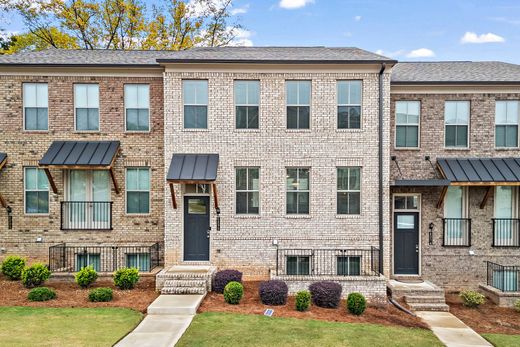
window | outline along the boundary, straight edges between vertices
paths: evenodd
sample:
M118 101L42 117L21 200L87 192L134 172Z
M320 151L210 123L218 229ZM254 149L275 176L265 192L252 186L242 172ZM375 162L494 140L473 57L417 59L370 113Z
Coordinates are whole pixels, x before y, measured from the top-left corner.
M208 98L208 80L183 80L184 122L184 129L207 129L207 120Z
M126 123L125 121L127 131L150 131L149 116L149 85L139 84L125 84L124 89L125 107Z
M236 110L236 129L259 129L259 108L260 88L259 81L246 81L242 80L240 81L235 81L234 84L235 112Z
M396 140L395 144L396 148L415 148L419 147L420 101L396 101Z
M100 272L100 254L96 253L85 253L81 254L76 254L76 267L75 272L79 271L83 268L88 266L92 266L96 272Z
M359 276L361 273L361 256L337 256L337 275L342 276Z
M518 286L519 282L518 278L519 270L493 270L493 287L497 288L505 292L514 292L518 291Z
M126 214L148 214L150 211L150 172L149 168L126 168L126 189L127 199Z
M48 130L48 85L44 83L23 83L24 125L24 130L35 131L44 131Z
M311 81L286 81L286 94L287 116L287 129L310 129L310 111L311 89Z
M99 131L99 84L75 84L74 87L75 113L76 118L75 122L76 131Z
M310 188L309 181L309 168L287 168L286 189L287 189L286 196L286 214L309 214L309 192Z
M518 147L518 133L519 113L520 109L519 105L520 101L496 101L495 128L495 143L496 147Z
M470 101L445 101L445 147L464 148L468 147L469 128L470 108Z
M184 193L187 194L209 194L210 192L210 185L208 184L185 184L184 187Z
M49 195L48 180L44 170L36 168L28 167L24 169L25 175L24 179L25 195L25 213L30 214L49 214Z
M360 199L361 169L358 167L339 167L337 170L337 214L360 214Z
M465 188L458 186L450 186L447 191L444 203L444 246L470 246L470 220L465 218L466 214L466 203L467 191Z
M148 253L130 253L126 254L126 266L129 268L136 268L141 272L146 272L150 271L150 254Z
M359 129L361 126L361 89L362 85L361 81L337 81L337 100L338 104L337 115L338 129Z
M493 235L493 246L517 246L519 243L519 223L516 218L517 214L517 191L516 187L506 186L497 186L495 189L495 195L494 199L495 205Z
M259 168L236 168L236 214L259 214Z
M395 195L394 198L394 209L397 210L416 210L418 209L419 201L419 196L417 195L411 195L407 196L403 195Z
M287 260L286 269L287 275L310 275L310 265L309 256L287 256Z

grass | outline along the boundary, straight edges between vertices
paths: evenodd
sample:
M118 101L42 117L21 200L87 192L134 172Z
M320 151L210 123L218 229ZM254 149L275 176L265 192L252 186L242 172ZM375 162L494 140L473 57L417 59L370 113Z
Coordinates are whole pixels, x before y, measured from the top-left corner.
M0 337L1 345L8 346L111 346L136 326L142 318L142 314L134 310L121 308L44 308L22 307L0 307Z
M520 346L520 335L515 335L495 334L480 334L495 346L498 347L515 347Z
M290 318L272 318L256 315L250 315L208 312L196 315L191 325L176 346L341 346L383 346L387 347L398 346L443 346L430 330L414 328L390 327L372 324L354 324Z

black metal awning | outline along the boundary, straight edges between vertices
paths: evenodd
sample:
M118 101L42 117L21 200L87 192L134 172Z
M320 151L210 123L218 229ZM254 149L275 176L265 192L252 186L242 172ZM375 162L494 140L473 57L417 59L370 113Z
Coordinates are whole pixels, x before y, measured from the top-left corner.
M443 187L448 186L450 185L450 181L446 179L397 179L399 180L395 180L393 185L391 186L398 187Z
M4 169L3 168L7 162L7 154L2 152L0 152L0 170ZM0 195L0 206L3 206L1 207L6 208L7 206L7 204L5 200L1 194Z
M520 158L438 158L437 165L443 177L451 182L451 185L479 185L483 186L504 185L520 185Z

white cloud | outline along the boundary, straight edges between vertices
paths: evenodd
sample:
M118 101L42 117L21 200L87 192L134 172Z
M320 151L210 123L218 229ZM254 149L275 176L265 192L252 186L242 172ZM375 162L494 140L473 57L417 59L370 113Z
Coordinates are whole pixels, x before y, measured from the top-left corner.
M237 8L232 8L230 11L231 15L233 15L244 14L248 12L250 6L251 5L247 4L245 6Z
M498 35L491 33L482 34L478 35L476 33L472 32L466 32L462 38L461 37L460 41L462 44L473 43L471 44L478 43L498 43L503 42L506 40L504 38Z
M314 0L282 0L279 2L279 6L282 8L287 9L295 9L303 7L307 5L307 4L314 3Z
M250 37L254 34L252 32L244 29L238 28L239 29L234 29L236 35L234 39L230 44L232 46L244 46L248 47L253 46L253 42Z
M361 21L362 17L363 16L357 15L359 16L355 16L354 19L356 21Z
M430 57L434 57L435 55L435 53L431 50L427 48L418 48L420 49L413 50L406 54L406 57L411 58L417 58Z

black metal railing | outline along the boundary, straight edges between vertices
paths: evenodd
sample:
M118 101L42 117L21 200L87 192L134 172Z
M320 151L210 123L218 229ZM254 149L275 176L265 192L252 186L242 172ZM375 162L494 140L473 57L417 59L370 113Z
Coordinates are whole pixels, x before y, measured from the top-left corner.
M467 247L471 246L471 218L443 218L443 246Z
M101 272L113 272L123 267L136 267L142 272L149 272L159 265L161 261L160 244L156 243L147 245L74 245L62 243L49 247L49 267L52 272L75 272L86 266L93 266L96 271Z
M379 249L375 247L364 249L277 249L276 256L276 275L304 276L379 276Z
M504 292L516 292L520 291L520 266L505 266L501 265L491 262L487 261L487 285L491 286Z
M112 202L97 202L75 201L61 201L61 230L112 230Z
M520 219L512 218L492 218L493 226L493 247L520 247Z

